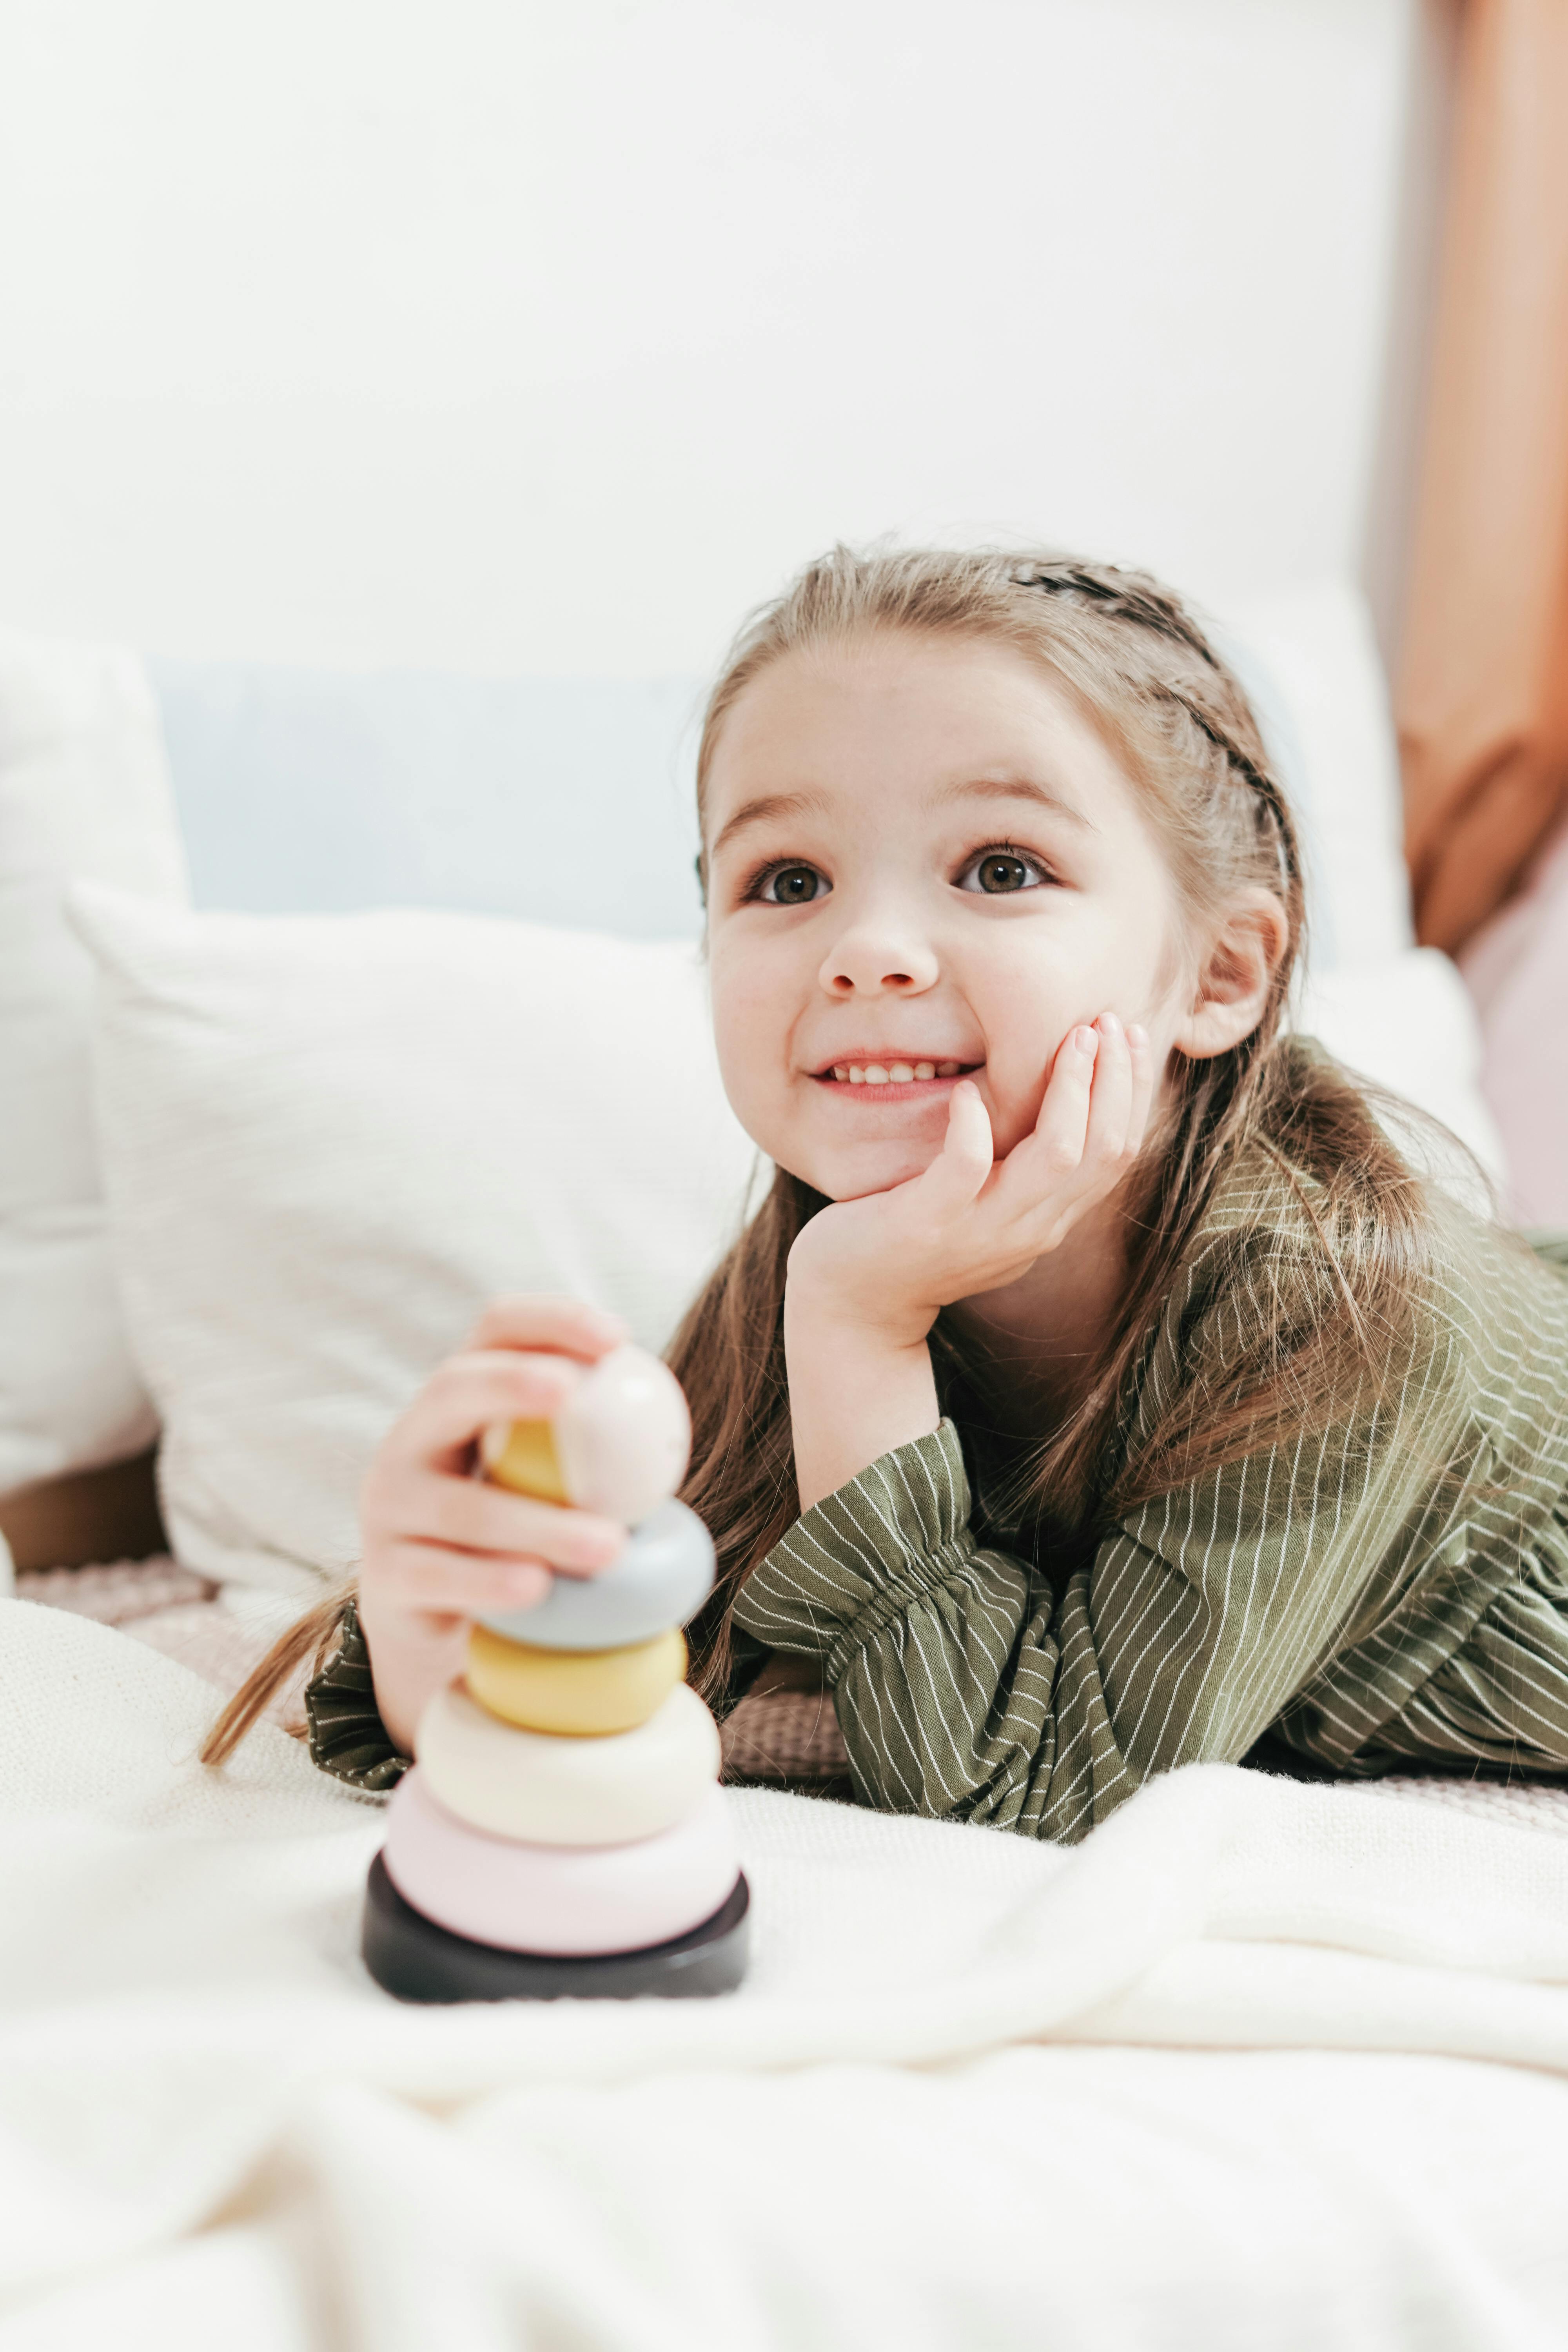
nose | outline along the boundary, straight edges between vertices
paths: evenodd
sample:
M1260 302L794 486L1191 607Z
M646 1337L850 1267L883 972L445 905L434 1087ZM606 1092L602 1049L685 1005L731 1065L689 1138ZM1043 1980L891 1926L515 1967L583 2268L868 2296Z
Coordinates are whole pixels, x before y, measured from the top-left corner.
M887 992L905 996L921 993L934 984L939 974L936 955L919 926L900 918L896 908L885 902L864 905L851 912L826 953L819 971L819 983L828 994L840 999Z

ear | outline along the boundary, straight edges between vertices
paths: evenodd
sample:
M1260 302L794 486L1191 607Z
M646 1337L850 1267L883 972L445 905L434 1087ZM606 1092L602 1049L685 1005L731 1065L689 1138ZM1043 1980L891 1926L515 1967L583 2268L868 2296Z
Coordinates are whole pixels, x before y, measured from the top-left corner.
M1267 1005L1271 982L1289 944L1289 925L1283 907L1274 894L1257 888L1234 899L1210 940L1192 1003L1172 1043L1192 1059L1212 1058L1239 1043L1256 1028Z

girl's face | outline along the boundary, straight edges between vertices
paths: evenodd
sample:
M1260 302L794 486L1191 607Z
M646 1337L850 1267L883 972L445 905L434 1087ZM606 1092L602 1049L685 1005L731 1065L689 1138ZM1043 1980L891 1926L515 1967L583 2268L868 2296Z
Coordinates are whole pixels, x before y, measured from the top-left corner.
M1194 960L1183 950L1173 885L1128 779L1092 726L1023 657L995 643L887 632L839 651L791 655L771 664L742 693L724 721L710 765L707 809L710 967L718 1048L727 1093L744 1127L769 1157L834 1201L857 1198L920 1174L942 1147L952 1086L966 1075L984 1097L1000 1158L1033 1129L1053 1060L1069 1029L1110 1011L1145 1026L1163 1070L1193 995Z

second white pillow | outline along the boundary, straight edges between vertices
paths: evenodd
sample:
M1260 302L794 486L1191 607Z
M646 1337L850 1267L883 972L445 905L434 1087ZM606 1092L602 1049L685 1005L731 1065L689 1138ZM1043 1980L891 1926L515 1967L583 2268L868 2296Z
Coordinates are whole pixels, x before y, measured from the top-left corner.
M75 922L100 965L95 1080L104 1173L127 1325L164 1426L160 1472L166 1522L181 1560L209 1575L301 1595L354 1561L357 1487L381 1433L492 1296L508 1291L569 1292L622 1313L639 1341L658 1349L739 1224L754 1154L724 1102L710 1043L703 972L690 945L632 942L477 917L416 912L293 918L191 915L87 886L73 899Z

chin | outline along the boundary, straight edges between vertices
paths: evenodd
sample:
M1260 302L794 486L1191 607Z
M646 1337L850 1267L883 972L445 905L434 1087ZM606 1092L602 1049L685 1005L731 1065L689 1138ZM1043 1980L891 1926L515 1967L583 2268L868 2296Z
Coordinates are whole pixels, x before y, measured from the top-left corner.
M921 1176L937 1155L934 1151L881 1148L842 1158L804 1179L833 1202L847 1202L883 1192Z

